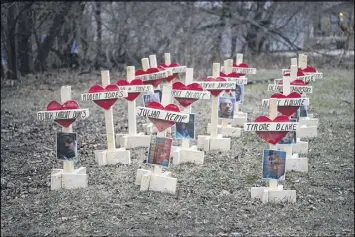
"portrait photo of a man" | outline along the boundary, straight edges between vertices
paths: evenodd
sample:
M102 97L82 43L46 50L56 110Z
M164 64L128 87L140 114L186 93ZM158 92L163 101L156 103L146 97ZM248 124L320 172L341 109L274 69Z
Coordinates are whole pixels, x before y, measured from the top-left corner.
M285 179L285 172L286 152L278 150L264 150L263 157L263 179L276 179L280 181L286 180Z
M291 145L296 144L297 140L296 135L296 131L289 131L284 138L279 141L279 144L287 144ZM292 118L291 117L290 122L296 122L298 121L297 118Z
M195 139L195 114L190 114L188 123L185 123L177 122L175 126L176 129L175 136L176 139Z
M154 93L150 94L144 94L143 96L144 106L146 107L149 103L154 101L155 102L161 103L159 102L161 102L161 98L162 92L159 90L155 90Z
M244 99L244 85L242 84L240 85L236 85L235 92L234 90L235 98L235 103L240 104L242 104Z
M57 135L57 158L61 160L75 160L77 157L77 133L70 133L58 132Z
M229 119L233 119L234 110L235 104L235 98L231 97L220 97L219 100L218 117L220 118Z

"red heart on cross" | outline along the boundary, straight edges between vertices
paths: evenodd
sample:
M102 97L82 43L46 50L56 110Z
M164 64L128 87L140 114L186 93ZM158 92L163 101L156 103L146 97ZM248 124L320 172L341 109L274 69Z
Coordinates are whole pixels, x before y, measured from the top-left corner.
M149 118L149 119L155 126L159 132L161 132L175 124L175 122L171 121L165 121L167 120ZM146 106L149 108L162 110L176 112L180 112L180 109L174 104L170 104L164 107L164 106L157 102L151 102Z
M233 67L248 68L248 64L246 63L242 63L238 65L237 64L233 64Z
M47 106L47 111L60 110L70 110L79 109L79 105L76 101L72 100L69 100L62 104L54 100L55 101L51 101ZM57 123L62 126L66 128L70 126L75 120L76 119L61 119L57 120L53 120Z
M184 90L199 91L203 91L203 89L200 84L196 83L193 83L186 86L183 83L179 82L175 82L174 84L173 82L172 89L175 90ZM175 99L179 102L181 106L186 107L187 107L193 103L194 102L198 100L199 99L195 99L181 98L175 97Z
M143 85L143 81L140 79L135 79L130 82L129 82L125 80L118 80L116 83L117 86L130 86ZM140 94L139 92L137 93L133 92L135 93L128 93L128 97L124 98L129 101L134 101Z
M107 85L104 89L101 85L96 84L89 89L88 93L107 92L118 91L118 86L115 84L111 84ZM93 101L96 103L96 104L106 110L110 109L110 107L118 100L117 98L115 99L96 100Z
M305 76L304 75L304 74L302 70L303 69L298 68L297 73L297 77ZM286 72L285 71L284 76L290 76L290 72Z
M276 144L283 138L287 135L288 131L256 131L256 134L263 139L269 143L273 144L274 145ZM254 122L289 122L289 118L287 116L283 115L277 117L273 120L265 116L261 116L257 118L256 118Z
M233 64L233 67L246 68L248 68L248 64L244 63L242 63L238 65L237 64ZM239 73L240 76L244 76L246 74Z
M148 71L143 71L145 70L140 69L135 72L135 76L145 75L147 74L151 74L156 73L161 71L157 68L150 68L148 69L146 70ZM158 80L153 80L143 81L143 84L146 85L151 85L155 88L160 84L163 79L156 79Z
M157 67L163 69L168 68L178 67L181 66L177 63L171 63L170 65L162 64L161 64ZM178 74L179 73L173 73L173 75L169 76L166 78L164 79L169 82L170 82L174 79L175 79Z
M317 72L316 68L312 67L308 65L307 66L307 67L302 70L304 73L316 73Z
M278 106L277 108L279 112L283 114L283 115L290 116L296 112L298 110L299 106ZM287 96L280 93L273 94L271 97L271 98L284 99L296 99L301 98L301 95L297 92L293 92L288 95Z
M234 72L227 74L226 74L222 72L220 72L220 76L223 77L224 77L239 78L240 76L238 73Z
M216 78L210 77L207 78L203 81L208 82L223 82L228 81L225 78L219 77ZM213 90L205 89L209 91L210 91L211 95L218 97L217 96L224 90L219 90L211 89ZM231 90L226 90L226 92L228 92Z
M293 81L289 84L291 85L304 86L305 86L305 82L302 80L297 80L299 79ZM278 82L279 85L283 85L283 80L282 80Z

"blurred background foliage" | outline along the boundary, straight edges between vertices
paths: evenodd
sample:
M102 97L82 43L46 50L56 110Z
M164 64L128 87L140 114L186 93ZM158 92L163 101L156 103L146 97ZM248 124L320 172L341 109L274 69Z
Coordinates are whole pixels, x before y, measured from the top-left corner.
M332 2L278 2L266 1L262 2L230 1L186 2L25 2L5 2L1 2L1 50L2 54L1 75L2 79L16 80L27 75L63 69L75 71L79 74L89 73L103 69L123 71L128 64L141 69L141 59L155 53L158 58L158 63L162 62L164 53L171 53L172 61L194 68L199 75L207 75L213 62L220 62L225 59L235 57L236 53L243 53L245 61L253 67L262 68L277 68L287 65L291 57L299 52L308 53L311 63L318 63L314 66L341 67L354 68L354 1Z

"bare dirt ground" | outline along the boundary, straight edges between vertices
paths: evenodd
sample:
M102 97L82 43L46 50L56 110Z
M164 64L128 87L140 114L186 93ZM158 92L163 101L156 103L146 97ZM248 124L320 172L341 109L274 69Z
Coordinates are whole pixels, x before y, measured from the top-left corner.
M318 137L309 139L309 173L286 172L285 189L297 190L297 202L293 204L262 204L258 201L251 201L249 187L266 185L261 178L261 153L269 146L254 133L243 133L241 138L233 138L231 142L232 150L225 152L206 152L205 164L201 166L186 164L168 168L178 180L178 193L174 195L152 192L139 192L139 187L133 184L137 168L146 167L143 161L147 155L147 148L131 150L132 165L114 165L99 167L94 160L94 149L106 149L104 111L92 102L80 102L80 94L85 92L96 83L102 84L99 76L83 75L79 77L64 74L59 77L28 79L17 89L1 88L1 236L192 236L354 236L354 71L333 71L321 69L326 77L313 83L314 94L310 94L311 111L319 120ZM77 100L82 108L90 108L90 116L87 120L75 121L73 128L80 136L80 160L75 167L86 166L89 177L89 186L85 189L50 191L50 172L52 168L61 168L63 164L55 159L55 133L61 129L56 123L35 121L36 112L43 110L51 100L60 100L60 89L61 85L72 85L72 98ZM266 84L247 85L243 111L248 113L251 120L267 111L259 106L262 99L271 96ZM193 107L198 123L197 134L206 134L206 126L209 119L210 105L208 101L199 101ZM114 107L114 121L116 132L127 132L127 102L121 99ZM271 78L282 73L278 70L259 70L255 78ZM137 118L139 130L145 120ZM111 83L119 79L114 73L111 77ZM136 104L143 103L140 98Z

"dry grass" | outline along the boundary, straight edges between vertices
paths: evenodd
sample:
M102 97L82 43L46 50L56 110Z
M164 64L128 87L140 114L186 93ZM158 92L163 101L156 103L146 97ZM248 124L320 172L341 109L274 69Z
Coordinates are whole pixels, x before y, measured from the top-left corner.
M146 166L142 162L147 154L147 149L132 149L132 165L113 165L100 167L95 163L93 150L105 148L104 112L91 102L80 102L81 108L89 108L91 116L87 120L75 122L74 129L80 136L81 147L80 151L81 159L76 166L86 166L89 177L88 189L49 191L50 169L61 167L61 163L55 160L55 133L60 128L53 123L35 121L36 112L44 109L47 103L60 97L60 85L71 84L73 99L80 101L79 96L95 83L100 83L100 77L84 75L79 77L68 75L57 78L25 81L19 90L1 89L1 224L2 236L12 235L41 236L51 235L70 236L106 235L115 236L266 236L354 236L354 93L354 75L352 71L324 71L325 78L314 83L314 94L310 95L312 112L320 121L317 138L309 139L309 173L290 172L286 174L285 188L297 190L297 202L293 204L262 204L258 201L251 201L248 189L253 186L260 186L264 184L261 178L261 153L268 145L252 133L244 133L241 138L231 140L232 150L225 152L206 152L204 165L183 164L169 169L178 180L178 195L149 192L140 192L134 181L137 168ZM260 101L270 95L265 84L247 86L244 108L251 120L266 111L259 107ZM205 134L209 116L209 102L201 101L194 105L198 125L197 134ZM119 101L114 108L114 121L116 132L127 132L127 118L122 116L127 110L126 101ZM279 70L261 70L254 78L271 78L279 74ZM116 75L111 75L114 81L120 78ZM138 119L140 124L145 120ZM142 103L140 98L137 103Z

